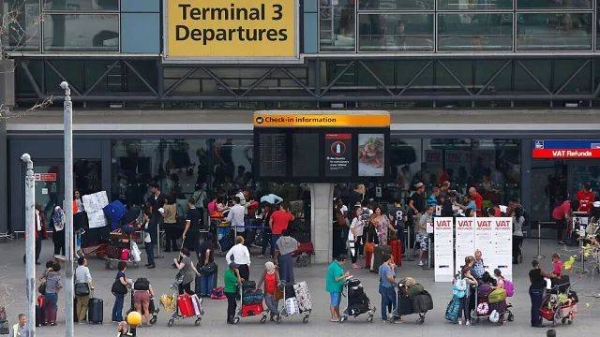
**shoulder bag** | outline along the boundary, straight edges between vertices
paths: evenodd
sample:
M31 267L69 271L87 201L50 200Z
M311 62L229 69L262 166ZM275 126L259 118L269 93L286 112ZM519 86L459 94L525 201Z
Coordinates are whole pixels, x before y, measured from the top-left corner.
M120 278L116 278L111 288L111 292L118 295L125 295L127 292L127 287L121 283Z
M76 283L75 286L75 295L78 296L86 296L90 295L90 288L88 283Z
M208 276L214 274L216 270L217 266L215 262L210 262L202 267L201 270L202 275Z

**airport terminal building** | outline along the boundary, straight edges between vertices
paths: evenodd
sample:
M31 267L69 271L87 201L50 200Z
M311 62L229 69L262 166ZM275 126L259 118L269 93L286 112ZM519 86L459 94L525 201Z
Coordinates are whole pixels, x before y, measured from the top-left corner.
M391 112L389 178L386 182L367 182L371 198L383 201L406 197L414 184L420 180L430 188L448 179L459 189L477 185L485 199L498 204L517 198L528 208L532 220L549 220L552 204L575 193L584 182L600 189L600 46L598 2L587 0L240 0L234 1L152 0L4 0L2 10L14 16L3 36L4 66L14 61L14 71L5 72L2 89L6 106L0 128L0 232L24 229L24 168L18 159L23 152L31 153L37 172L36 200L48 213L63 197L62 91L58 85L62 80L70 82L74 108L74 186L84 194L105 190L111 198L134 204L143 202L149 181L158 180L163 191L179 199L191 195L198 187L227 192L257 183L253 173L253 112L259 110L323 110L342 110L359 115L361 110L382 110ZM299 181L279 185L273 190L289 199L310 203L311 195ZM53 105L32 111L28 108L52 96Z

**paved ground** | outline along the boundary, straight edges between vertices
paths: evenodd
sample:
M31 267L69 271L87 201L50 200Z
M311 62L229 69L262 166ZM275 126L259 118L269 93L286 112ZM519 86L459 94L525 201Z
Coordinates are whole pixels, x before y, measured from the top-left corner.
M545 336L546 329L534 329L529 327L529 297L527 293L529 262L515 267L517 295L512 299L516 320L501 327L485 322L479 326L467 327L448 324L443 317L446 306L451 296L448 284L433 283L433 271L420 269L415 262L406 262L400 273L400 277L411 276L417 278L433 296L435 309L427 314L425 325L420 326L414 325L415 315L405 316L407 323L400 325L381 324L378 314L374 324L366 324L364 315L343 324L329 322L328 297L324 290L325 264L296 269L298 279L307 281L312 294L315 308L308 324L302 324L299 315L277 325L273 323L259 324L256 318L245 319L237 326L225 325L226 301L209 301L205 304L206 314L200 327L195 327L191 320L181 321L169 329L166 325L167 314L161 311L158 322L154 327L139 328L139 336L189 336L195 333L209 333L216 336L236 336L244 334L261 335L285 332L289 336L349 336L364 335L372 331L391 334L398 333L414 336L488 336ZM600 292L599 275L589 274L574 283L574 288L580 293L580 312L572 326L556 326L559 336L576 336L597 331L596 318L600 312L600 300L593 296ZM1 263L6 269L2 270L0 284L12 287L15 301L8 309L9 318L14 319L18 313L23 311L25 306L23 292L24 267L22 263L24 244L23 240L0 244ZM158 293L167 292L175 272L170 266L174 253L170 253L164 258L158 260L158 267L152 271L142 268L128 270L128 277L147 276ZM90 259L92 275L96 283L96 295L104 300L104 320L110 320L110 313L114 300L109 291L116 272L104 269L104 263L97 259ZM114 334L115 324L106 323L99 326L76 325L76 336L82 337ZM362 280L372 301L379 303L380 299L377 293L377 276L360 269L353 274ZM64 297L59 298L59 326L38 328L38 336L51 337L64 335ZM535 241L526 241L526 261L530 261L533 256L537 254ZM549 240L543 243L543 254L549 257L554 250L561 250ZM251 275L258 275L264 261L254 257ZM41 261L50 258L51 241L45 241ZM543 266L550 268L550 259L544 259ZM224 257L219 259L222 271ZM584 310L587 302L589 309Z

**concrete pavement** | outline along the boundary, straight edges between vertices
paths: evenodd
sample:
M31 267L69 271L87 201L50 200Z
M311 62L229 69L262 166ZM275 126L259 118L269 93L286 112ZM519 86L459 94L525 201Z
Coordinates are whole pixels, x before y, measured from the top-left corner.
M525 244L525 263L514 268L516 295L511 300L516 321L498 327L486 321L479 325L470 327L453 325L444 321L444 313L451 294L449 283L433 283L433 270L424 270L416 266L416 262L406 262L399 272L399 277L413 276L433 295L435 309L427 313L426 320L422 326L415 325L416 315L405 316L406 324L394 325L380 323L380 297L377 291L378 276L365 270L352 270L353 275L361 279L372 302L378 306L375 322L368 324L364 315L343 324L329 322L329 296L324 290L324 277L327 265L313 265L307 268L296 268L296 280L306 280L311 291L314 307L309 323L303 325L301 316L295 316L283 321L279 326L274 323L259 324L256 317L245 319L237 326L225 325L226 301L205 300L206 313L200 327L194 326L192 319L177 322L170 328L165 325L169 315L162 310L155 326L138 329L138 336L189 336L195 334L209 334L215 336L265 335L282 334L289 336L354 336L372 333L383 334L407 334L411 336L508 336L545 336L546 329L529 328L530 301L527 291L529 282L527 276L531 260L537 253L535 240L527 240ZM24 266L21 260L25 245L23 240L0 243L1 266L0 289L11 288L11 295L14 301L7 310L12 325L19 313L25 311L24 280ZM574 336L597 332L597 317L600 312L600 299L593 297L600 292L599 275L590 273L581 278L572 275L574 289L580 294L580 312L571 326L556 326L558 336ZM109 291L117 271L104 269L104 262L95 258L90 258L90 269L96 285L95 295L104 299L104 314L105 324L96 326L76 325L75 332L78 337L111 335L116 332L116 326L109 321L114 298ZM165 253L165 258L157 259L157 269L149 270L143 267L127 269L127 276L134 279L141 276L149 278L157 294L169 293L168 287L172 282L176 271L169 266L177 253ZM64 292L59 298L59 318L57 327L39 327L37 336L50 337L65 336ZM541 262L546 270L551 266L549 256L555 251L561 252L562 248L555 245L553 241L544 241L542 253L548 257ZM250 275L257 279L266 260L254 257ZM41 262L51 259L52 241L44 241ZM224 257L219 257L219 282L222 286L222 272L225 266ZM38 273L42 272L44 266L38 266Z

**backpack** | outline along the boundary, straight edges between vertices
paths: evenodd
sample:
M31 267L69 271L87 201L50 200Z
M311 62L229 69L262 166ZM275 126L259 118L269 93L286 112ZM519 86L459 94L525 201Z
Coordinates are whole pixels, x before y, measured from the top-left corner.
M449 303L446 310L445 315L445 319L455 324L458 320L461 307L461 302L458 298L453 298Z
M452 287L453 296L459 299L465 297L468 286L466 279L462 278L460 274L456 276L456 278Z
M512 281L504 279L504 289L506 290L507 296L507 297L511 297L514 295L515 291L514 283Z
M134 290L149 290L150 284L148 279L144 278L139 278L135 281L134 286Z

